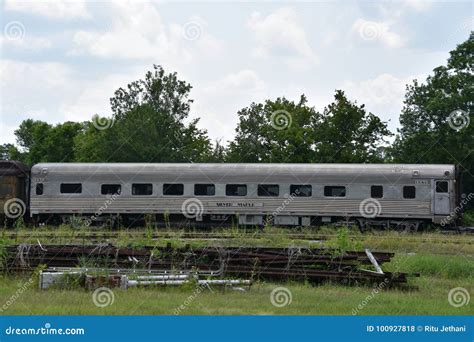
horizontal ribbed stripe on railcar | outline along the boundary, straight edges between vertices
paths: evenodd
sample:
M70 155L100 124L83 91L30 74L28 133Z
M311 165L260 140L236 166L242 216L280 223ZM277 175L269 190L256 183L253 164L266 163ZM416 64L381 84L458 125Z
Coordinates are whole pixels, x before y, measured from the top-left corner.
M278 210L279 215L291 214L308 215L352 214L358 217L361 200L329 199L316 199L312 200L302 199L286 200L290 203L284 204L285 199L280 198L266 199L243 199L239 200L226 198L198 199L202 202L204 210L203 214L232 214L237 213L244 214L270 214ZM93 213L100 210L104 213L147 213L151 212L162 213L166 212L173 213L182 213L183 202L189 198L184 197L176 198L158 198L154 197L142 198L124 198L120 197L106 204L106 199L99 197L83 198L70 197L66 198L31 199L31 213ZM431 201L407 200L379 200L381 208L380 216L401 216L414 215L427 216L431 215ZM238 206L239 203L249 204L253 203L255 207ZM217 206L217 203L230 203L231 207L223 206Z

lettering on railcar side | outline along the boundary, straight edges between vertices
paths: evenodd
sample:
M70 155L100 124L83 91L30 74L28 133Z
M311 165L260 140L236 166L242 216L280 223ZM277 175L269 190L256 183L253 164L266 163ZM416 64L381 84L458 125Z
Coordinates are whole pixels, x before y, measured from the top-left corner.
M208 202L209 207L210 206L223 207L242 207L246 208L259 207L263 207L263 203L245 202Z

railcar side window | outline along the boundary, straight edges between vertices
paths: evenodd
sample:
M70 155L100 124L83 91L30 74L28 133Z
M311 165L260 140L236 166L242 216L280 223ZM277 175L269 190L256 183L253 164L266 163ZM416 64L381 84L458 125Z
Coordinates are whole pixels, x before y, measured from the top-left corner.
M346 195L346 187L344 186L325 186L324 189L324 196L329 197L345 197Z
M82 193L82 184L80 183L62 183L60 186L60 192L63 193Z
M437 181L436 184L436 192L439 193L447 193L448 191L448 182L446 181Z
M226 196L246 196L247 194L247 186L244 184L227 184L226 187Z
M416 187L414 186L404 186L403 189L403 198L408 199L412 199L416 198Z
M153 187L152 184L147 183L143 184L134 183L133 185L132 183L132 195L151 195L153 191Z
M101 194L103 195L120 194L121 192L121 185L119 184L102 184L101 187Z
M275 197L279 196L279 185L275 184L259 184L257 194L258 192L258 196L269 197Z
M163 184L163 195L170 196L179 196L183 195L184 191L184 185L182 184Z
M36 195L43 195L43 183L38 183L37 182L35 191Z
M383 198L383 186L378 185L374 185L372 186L371 187L371 197L374 198Z
M311 197L312 195L312 186L310 185L290 185L290 192L292 196L299 197Z
M195 184L194 187L194 194L197 196L214 196L215 194L215 185L213 184Z

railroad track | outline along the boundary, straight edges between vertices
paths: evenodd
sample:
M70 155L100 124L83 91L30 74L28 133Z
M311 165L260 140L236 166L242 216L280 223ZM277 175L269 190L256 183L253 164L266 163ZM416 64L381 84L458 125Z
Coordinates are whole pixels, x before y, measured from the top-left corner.
M246 234L235 235L223 233L182 233L178 232L174 233L158 233L148 234L145 232L127 232L125 237L138 239L142 238L153 239L172 239L195 240L213 240L215 239L222 240L248 238L260 239L267 238L284 238L296 240L327 240L337 235L312 235L310 236L302 234L254 234L250 233ZM28 239L41 239L70 238L90 240L107 239L119 239L124 237L124 232L110 233L108 232L88 233L22 233L8 232L0 235L1 237L9 239L17 239L21 238Z
M4 231L0 234L0 238L15 240L28 239L44 239L48 240L61 239L66 239L90 241L121 240L121 238L142 239L151 239L155 240L166 239L191 240L209 240L268 239L283 239L309 241L323 241L332 239L337 237L337 234L321 234L293 233L238 233L236 234L224 232L159 232L149 233L144 231L92 232L22 232ZM411 241L419 243L451 243L474 244L474 240L468 240L460 238L463 235L440 236L432 236L426 237L419 234L414 234L386 235L380 234L348 235L349 239L379 238L381 239Z

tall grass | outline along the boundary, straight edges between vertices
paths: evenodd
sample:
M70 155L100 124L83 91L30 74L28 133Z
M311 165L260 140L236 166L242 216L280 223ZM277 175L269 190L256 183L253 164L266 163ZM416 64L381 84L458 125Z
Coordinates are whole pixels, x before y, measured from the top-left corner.
M395 272L397 271L411 273L419 273L423 276L450 279L466 279L474 277L474 258L469 256L457 255L451 256L427 254L418 254L414 255L398 255L388 264L384 265L385 270Z

